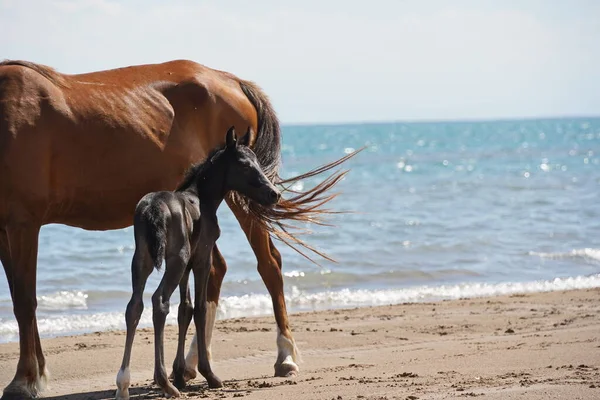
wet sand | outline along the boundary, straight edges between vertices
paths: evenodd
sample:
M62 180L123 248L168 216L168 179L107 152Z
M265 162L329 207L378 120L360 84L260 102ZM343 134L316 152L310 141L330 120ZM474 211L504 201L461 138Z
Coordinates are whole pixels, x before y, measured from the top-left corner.
M191 399L336 399L448 399L467 398L496 399L600 399L600 289L582 290L413 304L294 314L290 317L295 338L303 356L300 374L293 378L272 378L275 349L276 328L272 317L231 319L217 322L213 347L213 369L225 383L224 389L208 390L202 377L191 381L181 397ZM114 398L115 379L121 360L125 337L121 330L42 340L51 375L50 385L44 393L45 398L70 400ZM153 399L164 397L153 382L153 329L139 329L135 341L132 362L132 399ZM0 344L0 384L3 388L12 378L18 358L18 343ZM176 344L176 328L170 325L166 331L165 348L170 372Z

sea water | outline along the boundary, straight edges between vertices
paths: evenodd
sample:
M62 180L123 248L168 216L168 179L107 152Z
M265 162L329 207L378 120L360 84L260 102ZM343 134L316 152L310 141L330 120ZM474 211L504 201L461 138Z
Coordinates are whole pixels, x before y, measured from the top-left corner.
M352 170L334 190L341 194L328 205L330 209L353 212L328 218L336 227L301 226L313 230L305 239L337 260L336 264L316 258L322 265L314 265L282 243L275 242L282 253L287 304L289 312L516 293L596 287L600 285L600 118L501 121L283 126L283 178L299 174L348 154L365 145L367 149L342 166ZM38 263L38 325L42 337L125 328L124 312L131 293L130 265L134 247L132 228L102 232L86 231L61 225L47 225L41 230ZM219 211L222 234L218 244L228 264L217 317L221 318L272 314L271 300L256 268L256 260L236 220L225 204ZM5 278L0 280L0 341L18 341L18 331ZM146 285L146 306L140 326L151 326L151 296L163 274L154 271ZM308 189L325 176L297 182L294 189ZM168 323L175 323L178 292L174 293Z

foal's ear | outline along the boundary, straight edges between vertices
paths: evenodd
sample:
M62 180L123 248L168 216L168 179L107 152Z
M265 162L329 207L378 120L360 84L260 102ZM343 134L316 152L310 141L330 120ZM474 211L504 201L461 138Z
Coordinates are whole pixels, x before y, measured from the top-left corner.
M229 147L235 147L236 145L236 140L237 142L234 126L231 126L227 132L226 137L226 146Z
M249 146L250 141L251 131L250 127L249 126L244 136L241 138L239 143L244 146Z

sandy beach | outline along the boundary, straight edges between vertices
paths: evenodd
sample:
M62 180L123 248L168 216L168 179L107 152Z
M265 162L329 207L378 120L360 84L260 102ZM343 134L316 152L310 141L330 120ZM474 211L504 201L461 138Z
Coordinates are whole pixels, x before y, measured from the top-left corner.
M246 318L218 321L213 346L213 369L226 382L222 390L208 390L202 377L193 380L182 395L189 399L213 398L278 399L445 399L477 397L484 399L600 399L600 289L582 290L412 304L293 314L291 320L295 337L303 356L300 375L291 379L271 378L275 358L275 325L272 317ZM42 340L51 373L50 385L44 394L47 399L113 399L116 373L120 364L124 342L124 331L110 331ZM132 362L132 398L148 399L163 398L152 381L153 355L152 329L140 329L136 338ZM4 387L13 376L18 357L18 343L0 344L0 384ZM171 325L166 332L167 367L170 372L176 344L176 330Z

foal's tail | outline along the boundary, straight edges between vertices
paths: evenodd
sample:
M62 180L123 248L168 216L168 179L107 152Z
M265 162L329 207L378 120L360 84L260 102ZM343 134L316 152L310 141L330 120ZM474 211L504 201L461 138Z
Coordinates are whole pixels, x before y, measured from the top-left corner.
M157 230L157 235L148 234L148 247L153 263L153 265L156 270L160 270L161 267L165 258L165 253L166 233L165 235L166 230Z
M146 215L142 216L136 213L134 220L134 234L136 241L136 251L145 247L152 261L153 269L160 270L161 267L165 258L165 253L167 237L166 221L163 219L148 220ZM145 246L140 245L144 242Z

